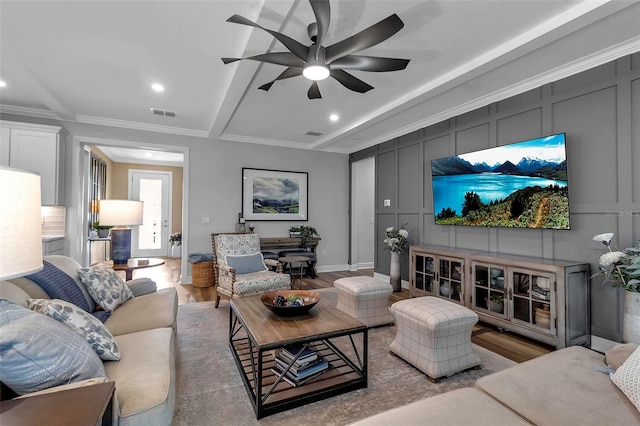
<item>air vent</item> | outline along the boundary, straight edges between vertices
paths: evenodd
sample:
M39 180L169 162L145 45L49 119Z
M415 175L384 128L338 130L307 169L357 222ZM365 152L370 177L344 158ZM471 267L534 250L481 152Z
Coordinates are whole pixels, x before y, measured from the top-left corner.
M308 131L304 134L306 135L315 136L317 136L315 137L323 135L323 133L314 131Z
M169 117L175 117L177 116L177 112L154 108L150 108L151 112L155 115L159 115Z

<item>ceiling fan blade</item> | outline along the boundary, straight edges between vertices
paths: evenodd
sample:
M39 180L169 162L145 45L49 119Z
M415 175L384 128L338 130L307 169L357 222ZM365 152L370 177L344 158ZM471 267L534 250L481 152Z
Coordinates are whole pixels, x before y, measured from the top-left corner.
M302 74L302 69L295 67L289 67L273 80L260 86L259 89L263 90L268 91L275 82L281 80L298 76Z
M270 34L279 41L296 56L305 61L308 53L308 48L297 41L281 33L271 30L265 28L256 23L249 20L239 15L234 15L226 21L234 23L250 26L264 30Z
M326 62L330 63L340 58L375 45L387 39L404 27L404 24L397 14L394 14L350 37L340 42L334 44L326 48Z
M337 59L331 63L331 69L346 69L376 72L384 72L402 70L406 68L410 60L404 59L378 57L354 55L350 55Z
M272 52L248 57L244 58L222 58L223 62L226 64L240 60L252 60L260 62L270 63L280 65L292 67L304 67L306 63L293 54L289 52Z
M317 82L318 81L313 81L312 85L311 86L308 91L308 98L311 99L319 99L322 97L321 96Z
M330 7L329 0L309 0L315 16L317 25L317 34L315 42L317 46L321 46L328 31L330 23ZM320 59L316 56L316 60ZM316 50L316 55L318 54Z
M374 88L374 87L357 78L350 74L345 71L336 69L336 70L331 69L330 75L345 87L353 91L361 93L365 93Z

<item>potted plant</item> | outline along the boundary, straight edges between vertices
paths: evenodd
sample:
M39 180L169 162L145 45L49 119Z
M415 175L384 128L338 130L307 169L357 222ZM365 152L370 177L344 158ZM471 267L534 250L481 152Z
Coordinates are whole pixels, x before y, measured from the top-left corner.
M402 290L401 281L400 266L399 253L408 247L409 245L408 239L409 235L408 231L402 227L398 229L394 227L388 227L385 231L384 248L391 251L390 274L390 283L394 292L398 292Z
M299 226L292 226L289 231L290 233L290 237L294 238L295 237L300 238L302 247L306 247L308 242L312 239L319 236L318 232L314 227L301 225Z
M496 292L492 292L489 298L488 303L489 310L493 312L502 313L504 312L504 297L503 293Z
M171 244L171 248L170 255L173 258L180 258L181 256L181 241L182 239L181 232L173 232L170 236L169 240Z
M608 251L601 255L599 259L599 272L595 274L592 278L602 275L604 278L603 284L608 282L617 287L622 288L625 292L625 302L623 328L623 342L631 342L640 341L640 243L634 247L630 247L623 250L612 248L611 243L614 233L605 233L592 237L593 241L600 242L606 246Z
M98 221L94 221L91 228L96 230L99 238L107 238L109 235L109 230L114 227L112 226L101 226Z

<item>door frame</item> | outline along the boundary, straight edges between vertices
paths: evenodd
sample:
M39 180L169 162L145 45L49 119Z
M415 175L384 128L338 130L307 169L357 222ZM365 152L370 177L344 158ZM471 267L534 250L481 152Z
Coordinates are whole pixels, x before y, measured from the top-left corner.
M168 184L167 193L168 202L167 211L167 238L162 242L166 244L166 250L162 257L170 257L170 252L171 248L168 242L169 234L170 236L169 228L172 227L172 212L173 202L172 198L173 190L173 172L164 170L140 169L128 169L128 198L131 200L133 196L133 181L135 173L148 174L163 175L167 175L167 186ZM133 255L133 236L138 237L137 228L132 231L132 257ZM152 257L156 255L143 254L142 257ZM136 249L135 250L138 255L140 250ZM160 235L162 239L162 231Z

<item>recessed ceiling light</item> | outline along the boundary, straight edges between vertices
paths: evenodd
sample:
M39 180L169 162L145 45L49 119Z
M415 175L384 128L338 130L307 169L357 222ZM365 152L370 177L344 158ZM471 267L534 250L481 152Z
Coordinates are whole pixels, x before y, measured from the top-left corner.
M329 117L330 120L334 122L339 120L339 116L336 114L331 114Z
M155 83L151 85L152 89L157 92L162 92L164 91L164 87L162 84L158 83Z
M146 157L152 157L153 154L151 152L147 152L145 153Z
M7 85L5 81L0 80L0 87L6 87L6 85Z

